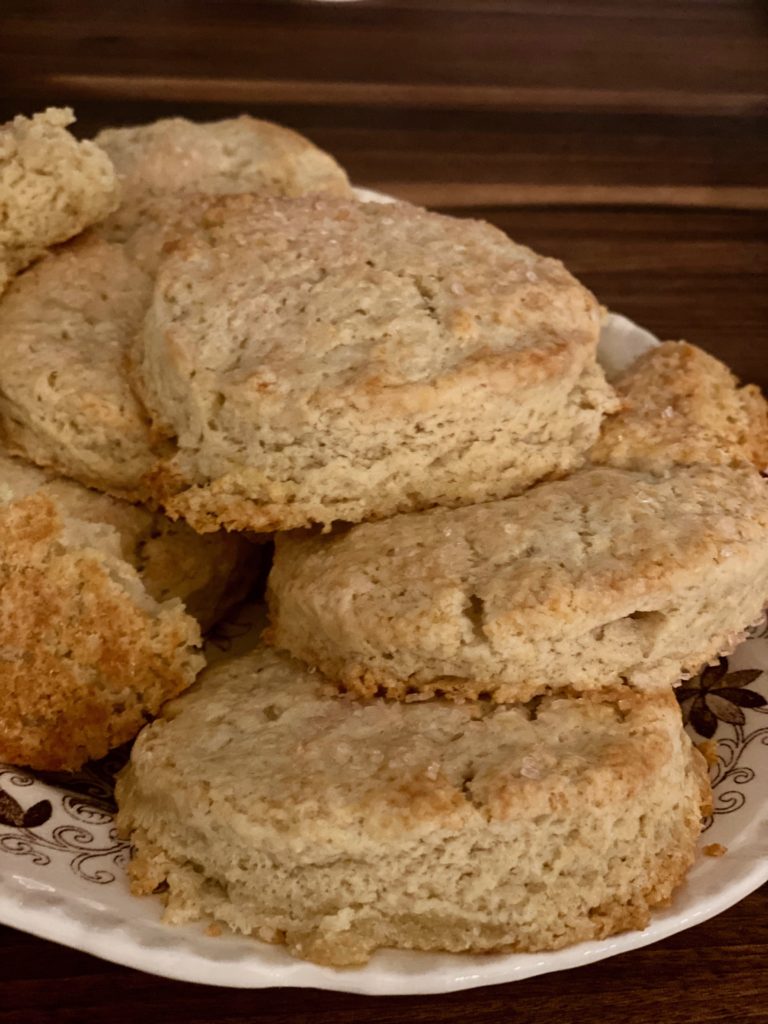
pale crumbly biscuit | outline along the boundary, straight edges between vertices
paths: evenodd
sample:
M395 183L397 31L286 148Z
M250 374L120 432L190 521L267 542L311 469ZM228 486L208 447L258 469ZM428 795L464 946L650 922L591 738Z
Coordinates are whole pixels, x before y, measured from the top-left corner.
M90 232L50 253L12 283L0 302L0 437L6 448L42 466L49 467L88 486L129 500L150 501L154 489L150 482L168 448L152 429L149 417L131 384L128 371L133 345L151 299L155 272L164 247L178 234L194 230L210 198L192 195L181 205L158 205L125 243L109 242L98 232Z
M12 276L43 254L50 246L68 239L109 214L117 206L119 197L115 172L107 155L92 142L76 140L66 128L75 120L71 109L50 108L29 118L20 116L0 127L0 292Z
M7 448L43 466L48 466L83 483L132 500L148 498L150 490L145 481L155 468L163 449L153 436L149 419L129 383L126 367L130 344L139 330L151 296L152 279L121 246L90 235L45 257L12 284L0 302L0 435Z
M289 130L245 117L203 126L175 118L135 128L105 130L98 139L113 158L121 179L123 202L117 211L81 240L50 255L16 282L0 305L0 432L7 447L40 465L51 467L83 483L131 500L150 500L154 489L148 483L165 451L130 383L127 369L135 339L150 300L156 270L164 249L177 235L194 232L213 195L232 192L267 191L293 195L317 189L348 194L346 176L331 158Z
M154 432L148 415L131 384L129 369L134 344L151 299L155 273L164 248L179 234L195 230L211 197L189 196L182 205L163 204L123 243L112 242L92 231L46 255L12 284L0 302L0 439L9 450L45 467L49 467L84 484L129 500L150 501L154 491L152 480L170 447Z
M201 625L210 625L233 598L244 591L252 555L246 541L222 534L201 538L184 524L173 524L164 516L91 491L0 453L0 698L3 710L0 722L0 760L41 769L73 769L132 738L164 701L187 688L205 662L199 650Z
M241 196L213 203L199 232L180 243L161 265L153 300L143 328L137 385L158 427L176 438L179 451L164 472L166 507L201 531L219 527L265 531L339 520L356 521L434 505L470 504L520 491L544 475L577 467L595 440L604 412L615 407L615 397L595 359L600 314L594 298L556 261L536 255L485 223L442 216L406 204L382 205L318 197L290 200Z
M245 116L209 123L197 123L181 118L171 118L140 126L104 129L95 139L110 157L118 173L123 195L121 206L100 229L112 240L125 240L139 224L155 218L159 200L179 205L184 202L178 198L191 192L218 195L249 192L293 196L314 192L349 194L351 190L345 173L332 157L295 132L284 127Z
M170 924L211 918L247 935L284 944L295 955L333 966L361 965L380 947L473 953L547 950L648 925L650 908L666 902L692 862L702 809L710 801L705 763L684 732L671 690L652 697L542 699L537 705L361 702L327 695L320 677L279 654L259 650L208 670L191 693L168 705L163 717L141 733L117 785L118 825L135 847L130 872L135 893L161 892Z
M438 692L469 699L485 694L499 700L526 700L536 693L627 685L643 691L666 686L733 648L743 631L759 617L768 599L768 484L755 471L713 467L678 468L665 476L595 466L564 480L542 483L521 496L469 508L403 515L382 523L362 524L329 536L297 534L278 537L269 586L271 641L357 692L417 700Z
M665 470L674 465L706 464L738 466L754 465L761 471L768 471L768 404L756 385L740 386L728 367L698 347L682 342L667 342L648 351L612 382L622 403L621 411L603 421L600 437L590 455L591 461L629 469Z

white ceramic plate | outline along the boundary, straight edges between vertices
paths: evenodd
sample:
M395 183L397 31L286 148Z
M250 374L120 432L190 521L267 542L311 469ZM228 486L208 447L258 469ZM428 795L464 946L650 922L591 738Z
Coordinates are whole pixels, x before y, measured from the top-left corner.
M605 940L583 943L553 953L477 956L381 951L361 969L337 970L295 960L284 949L234 935L208 936L203 926L167 927L161 923L159 900L130 896L124 872L129 850L116 834L112 814L112 773L121 763L120 754L72 776L40 776L12 766L0 765L0 922L125 965L180 980L247 988L278 986L311 987L369 994L429 994L500 983L587 964L653 942L701 922L728 908L768 880L768 670L768 627L761 628L730 657L678 691L694 739L709 735L717 739L718 761L713 770L715 807L699 845L722 844L728 852L718 859L701 854L671 906L655 914L648 928ZM652 336L623 317L609 314L601 339L600 356L608 369L617 369L657 342ZM218 629L208 646L209 660L248 646L253 610L245 608Z

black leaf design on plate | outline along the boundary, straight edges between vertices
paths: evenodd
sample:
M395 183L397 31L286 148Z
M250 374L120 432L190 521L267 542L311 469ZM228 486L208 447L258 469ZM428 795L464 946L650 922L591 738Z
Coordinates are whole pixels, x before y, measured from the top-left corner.
M679 687L676 692L683 711L684 719L702 736L708 739L714 736L719 721L736 725L744 725L745 719L743 708L756 708L765 706L768 702L762 694L747 689L748 685L756 680L763 673L758 669L728 671L728 660L722 657L716 665L706 667L701 674Z
M48 821L52 814L52 806L49 800L41 800L25 811L21 807L16 800L3 790L0 790L0 824L17 828L36 828Z
M40 826L49 820L52 814L52 806L49 800L41 800L26 811L23 816L22 823L24 828L35 828Z
M23 827L24 814L23 810L16 800L4 791L0 789L0 823L7 826L16 827Z

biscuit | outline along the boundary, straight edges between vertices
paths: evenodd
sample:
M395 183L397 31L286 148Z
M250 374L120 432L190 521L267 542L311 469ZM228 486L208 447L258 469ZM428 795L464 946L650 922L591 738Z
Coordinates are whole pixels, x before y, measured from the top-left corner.
M106 154L92 142L76 140L66 129L75 119L70 108L50 108L29 118L19 116L0 128L0 292L12 276L43 254L50 246L68 239L109 214L118 204L117 182L112 164Z
M82 483L130 500L149 501L155 489L149 485L165 447L153 432L147 415L129 382L127 372L135 337L143 321L163 250L177 235L195 231L214 193L272 189L287 195L322 187L336 192L349 192L344 172L326 155L291 131L245 117L204 126L176 119L137 128L105 130L98 138L113 158L121 178L123 201L119 209L85 237L49 256L14 284L0 305L0 433L7 448L43 466L50 467Z
M152 434L149 419L129 384L126 367L129 346L140 327L151 297L152 279L128 254L123 246L92 236L79 239L44 258L13 283L0 302L0 434L6 447L40 465L50 467L83 483L132 500L148 498L150 492L144 480L155 469L161 450Z
M600 313L594 298L558 262L538 256L485 223L442 216L406 204L382 205L322 197L280 199L239 196L213 203L199 232L179 243L162 263L138 349L136 383L158 429L175 437L179 453L164 469L161 494L171 515L182 515L200 532L219 527L265 531L343 520L355 522L433 505L471 504L519 492L544 475L577 467L596 438L604 412L615 407L615 397L595 359Z
M130 872L135 893L151 893L160 886L170 924L212 918L248 935L283 944L295 955L333 966L361 965L380 947L474 953L547 950L647 925L650 907L666 903L692 861L703 806L710 800L705 763L683 731L679 710L670 690L646 699L630 693L621 699L545 698L536 705L362 702L326 695L321 678L288 659L262 649L207 670L191 693L168 705L163 716L141 733L117 785L118 825L135 847Z
M646 691L672 684L733 647L746 628L759 618L768 598L768 485L755 471L713 467L678 468L665 476L594 466L564 480L541 483L521 496L474 507L403 515L386 522L357 525L328 536L305 534L278 536L269 586L271 641L359 693L418 700L439 692L464 699L488 695L499 701L527 699L540 692L627 686Z
M89 490L4 455L0 455L0 692L3 710L0 722L0 760L48 770L73 769L133 737L165 700L187 688L205 662L199 651L200 625L209 626L226 606L246 589L250 546L241 539L222 534L201 538L183 524L172 524L166 517Z
M156 207L125 243L110 242L98 232L90 232L48 254L14 281L0 302L0 436L5 447L41 466L48 467L89 486L128 500L151 501L154 488L150 482L168 448L152 429L148 415L130 383L129 367L133 346L151 299L154 277L165 244L170 244L177 233L195 229L211 197L189 196L181 209L172 203Z
M295 196L311 192L350 193L350 187L345 173L332 157L292 130L244 115L239 117L210 123L195 123L182 118L168 118L142 126L105 129L96 136L96 143L106 151L116 168L122 189L122 204L100 230L111 240L125 241L137 225L154 218L158 200L179 203L174 197L190 193L218 195L248 192Z
M699 348L684 342L667 342L650 350L613 382L623 405L620 411L604 420L599 439L589 456L593 462L631 469L663 471L673 466L703 464L741 466L753 465L764 472L768 469L768 404L755 384L739 388L737 379L725 365Z

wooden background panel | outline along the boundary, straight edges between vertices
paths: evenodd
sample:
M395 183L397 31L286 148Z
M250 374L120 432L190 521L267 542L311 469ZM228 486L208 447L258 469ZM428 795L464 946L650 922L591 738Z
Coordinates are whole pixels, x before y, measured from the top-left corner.
M622 112L568 113L485 110L465 113L458 122L456 111L314 104L309 86L305 101L294 103L248 100L217 103L147 98L94 99L89 89L75 89L54 83L34 92L27 83L24 92L0 98L0 116L8 117L20 109L27 112L49 103L74 105L78 115L78 132L88 135L109 123L136 123L180 114L201 119L214 119L245 112L281 122L306 133L342 160L355 180L375 188L388 188L415 202L460 205L579 203L768 208L768 117L753 115L738 118L704 115L638 114L629 118Z
M389 188L416 201L455 205L567 202L569 188L581 186L579 202L766 207L768 154L766 11L764 4L705 0L681 2L501 2L227 3L181 0L119 5L71 0L65 4L4 0L0 64L6 82L1 113L45 102L74 102L86 132L110 122L140 121L174 112L213 117L248 109L306 131L341 158L359 182Z
M477 87L512 85L520 101L550 94L556 108L600 102L615 105L727 105L729 111L759 104L766 91L765 10L763 4L722 0L651 0L629 3L608 0L541 2L379 2L324 4L286 0L259 3L212 0L174 0L117 4L82 1L5 0L2 57L12 79L56 73L79 76L98 75L126 80L186 76L202 80L218 77L247 83L312 81L332 83L347 96L360 95L371 81L407 87L410 105L420 95L430 106L438 91L451 108L484 102ZM20 58L34 53L37 65L25 69ZM212 85L197 99L211 97ZM378 99L389 104L397 93Z

